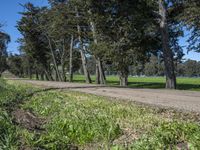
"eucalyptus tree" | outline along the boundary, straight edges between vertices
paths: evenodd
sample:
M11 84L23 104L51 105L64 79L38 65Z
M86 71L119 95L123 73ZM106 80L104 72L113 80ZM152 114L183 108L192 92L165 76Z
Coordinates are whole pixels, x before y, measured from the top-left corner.
M7 50L7 45L10 41L10 36L6 33L1 30L2 25L0 23L0 78L3 71L4 72L7 68L6 60L7 56L7 52L6 48Z

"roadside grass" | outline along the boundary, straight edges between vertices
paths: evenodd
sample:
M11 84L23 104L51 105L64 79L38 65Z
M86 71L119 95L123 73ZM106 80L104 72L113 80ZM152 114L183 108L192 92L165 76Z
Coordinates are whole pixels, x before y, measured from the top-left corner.
M133 88L145 88L156 89L160 89L165 88L165 78L163 77L129 77L129 83L128 87ZM177 80L177 89L182 90L187 90L200 91L200 78L192 78L182 77L178 77ZM119 78L116 76L107 76L107 84L110 86L119 86ZM77 82L84 83L85 80L83 75L75 75L74 78L74 82ZM95 82L95 76L91 76L93 83Z
M23 140L23 145L32 149L39 149L57 150L64 149L68 150L74 146L80 149L89 149L93 150L100 149L122 150L127 149L139 150L152 149L177 149L180 144L184 150L187 146L191 149L200 149L200 132L199 117L191 113L182 113L171 110L167 110L158 108L153 108L129 102L125 102L120 100L69 91L50 89L46 89L46 90L21 83L17 81L9 81L7 85L5 81L1 81L0 106L0 135L4 135L0 137L0 149L19 149L21 143ZM44 131L31 131L21 126L14 123L12 117L10 115L8 107L14 108L14 104L19 108L29 112L33 112L38 116L46 120L44 126L43 124Z

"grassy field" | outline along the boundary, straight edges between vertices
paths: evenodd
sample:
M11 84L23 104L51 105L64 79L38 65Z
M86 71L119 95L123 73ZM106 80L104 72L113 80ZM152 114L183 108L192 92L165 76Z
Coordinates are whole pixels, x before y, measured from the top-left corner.
M0 79L0 149L4 150L26 148L33 149L39 149L56 150L77 148L82 149L89 149L93 150L100 149L122 150L127 149L141 150L170 149L176 149L179 147L186 149L187 145L191 149L200 149L200 131L199 118L196 114L182 113L176 112L172 110L167 110L149 107L113 99L75 92L51 89L44 89L33 87L29 85L22 84L16 81L10 81L7 83Z
M129 87L134 88L149 88L156 89L165 88L165 78L163 77L129 77ZM178 77L177 80L177 89L184 90L191 90L200 91L200 78L184 78ZM107 79L107 84L111 86L118 86L119 84L119 80L117 76L108 76ZM75 75L74 78L75 82L84 82L84 76L82 75ZM92 76L92 79L94 83L95 81L95 76Z

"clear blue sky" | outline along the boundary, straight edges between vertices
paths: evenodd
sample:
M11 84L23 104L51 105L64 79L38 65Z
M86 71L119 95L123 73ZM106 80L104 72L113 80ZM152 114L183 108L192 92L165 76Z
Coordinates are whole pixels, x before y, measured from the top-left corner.
M4 28L3 28L11 37L11 42L8 47L8 51L14 53L18 53L18 44L16 41L20 36L20 34L16 28L16 21L20 19L20 15L17 13L23 11L23 7L19 5L19 3L23 4L27 2L30 2L38 6L46 6L47 4L47 0L1 0L0 5L0 22L5 24ZM193 59L195 60L199 60L200 62L200 53L190 52L187 55L187 51L188 50L184 49L185 54L185 58ZM186 41L186 37L180 39L180 43L182 46L186 46L187 45Z
M47 1L48 0L1 0L0 3L0 22L6 25L3 28L4 31L8 33L11 37L11 43L9 43L8 47L8 51L14 53L18 53L18 48L19 44L15 41L21 36L20 34L16 28L16 22L20 19L20 15L19 12L23 12L24 8L18 4L24 4L28 2L30 2L36 5L37 6L45 6L48 4Z

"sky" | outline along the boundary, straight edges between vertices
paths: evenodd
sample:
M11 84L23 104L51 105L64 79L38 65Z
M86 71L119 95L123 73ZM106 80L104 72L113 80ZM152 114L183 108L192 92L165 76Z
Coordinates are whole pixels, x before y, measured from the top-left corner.
M1 0L0 5L0 22L4 24L3 30L11 36L11 41L8 46L8 52L13 53L18 53L18 50L19 44L16 42L18 38L22 37L21 36L19 32L16 28L16 24L19 19L20 21L20 16L19 12L23 12L24 8L19 4L23 4L27 2L30 2L36 5L37 6L44 6L48 5L47 0ZM184 58L187 59L191 59L200 61L200 53L192 52L187 53L187 49L185 48L184 48L184 52L185 54ZM186 47L187 45L187 36L180 39L180 44L181 46ZM187 35L187 32L186 34Z
M21 36L19 32L16 27L17 21L20 20L21 16L20 16L19 12L23 12L24 10L24 8L19 4L24 4L28 2L30 2L36 5L37 6L45 6L48 4L47 1L48 0L0 0L0 23L2 23L4 24L3 31L4 31L10 35L11 39L11 41L8 46L8 52L17 53L18 53L18 50L19 44L16 42L18 38L22 37Z

